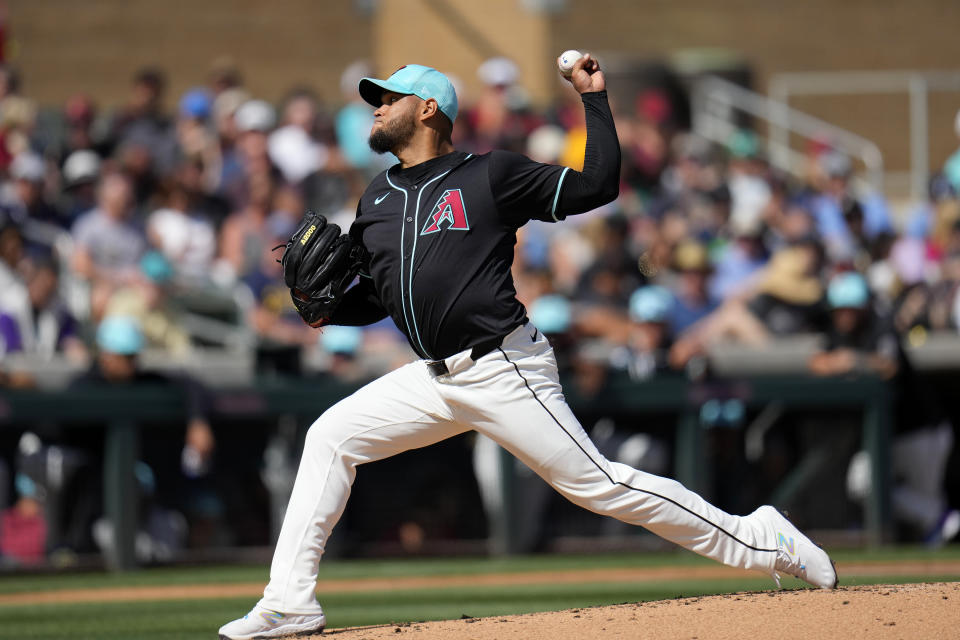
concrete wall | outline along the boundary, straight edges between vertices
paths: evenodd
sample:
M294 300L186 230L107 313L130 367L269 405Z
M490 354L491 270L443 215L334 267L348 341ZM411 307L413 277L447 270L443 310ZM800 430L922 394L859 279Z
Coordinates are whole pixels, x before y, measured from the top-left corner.
M717 48L742 59L754 70L758 88L763 91L769 74L790 71L891 70L960 70L960 1L950 0L570 0L567 11L552 19L552 51L574 48L627 57L669 59L691 49ZM906 169L909 155L907 96L903 95L821 98L813 97L796 100L796 106L878 142L893 169ZM953 117L960 105L960 92L933 94L930 101L931 133L931 167L939 167L948 154L958 146L952 131Z
M307 84L321 90L329 99L339 101L339 79L342 69L353 60L370 55L371 18L355 10L353 1L285 0L274 2L249 0L8 0L12 35L15 41L16 64L23 70L26 94L45 104L59 104L70 94L82 91L91 95L101 104L114 104L125 99L132 74L143 65L154 64L166 69L170 77L170 102L185 89L203 83L212 60L227 54L237 61L251 90L259 96L276 101L294 84Z
M504 53L519 61L523 81L538 102L550 98L561 86L553 69L553 57L566 48L589 50L609 59L669 59L681 52L712 47L753 67L761 90L771 73L788 71L871 69L960 69L960 0L567 0L565 9L554 15L533 12L520 0L323 0L8 0L17 64L24 70L27 94L46 104L56 104L72 93L86 90L102 104L116 103L125 97L130 76L138 67L155 62L171 74L171 100L188 87L202 83L211 60L226 53L237 60L255 94L276 101L292 84L305 83L317 88L332 102L339 102L338 76L344 66L358 57L373 58L380 73L388 73L404 62L419 61L453 72L462 80L467 99L478 88L474 69L490 53ZM908 152L906 95L797 100L797 106L880 142L893 168L905 168ZM960 101L957 93L934 95L931 100L931 165L937 167L956 145L951 123Z

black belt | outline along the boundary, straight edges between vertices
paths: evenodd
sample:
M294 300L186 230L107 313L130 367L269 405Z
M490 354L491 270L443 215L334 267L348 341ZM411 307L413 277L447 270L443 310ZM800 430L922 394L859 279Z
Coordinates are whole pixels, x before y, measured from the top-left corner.
M474 362L501 346L505 338L517 328L515 328L504 334L487 339L478 343L472 347L470 357ZM431 374L435 377L448 374L449 370L444 359L439 360L430 360L426 361L426 365ZM525 317L520 326L528 324L529 320Z

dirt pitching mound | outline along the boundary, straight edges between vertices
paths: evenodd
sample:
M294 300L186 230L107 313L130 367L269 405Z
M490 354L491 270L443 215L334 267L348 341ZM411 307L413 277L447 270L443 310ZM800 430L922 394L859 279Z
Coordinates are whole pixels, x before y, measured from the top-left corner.
M824 640L953 639L960 637L960 583L921 584L844 587L832 591L804 590L720 595L522 615L331 630L312 639L371 640L407 638L428 640L573 640L614 638L648 640L740 640L744 638Z

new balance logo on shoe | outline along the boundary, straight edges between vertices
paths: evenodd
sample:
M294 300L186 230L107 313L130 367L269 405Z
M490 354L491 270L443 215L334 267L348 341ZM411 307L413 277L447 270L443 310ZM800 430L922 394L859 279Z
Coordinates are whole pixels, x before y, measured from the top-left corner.
M796 555L795 548L794 540L792 537L788 539L783 533L778 532L778 546L786 550L790 555Z
M274 611L266 610L261 612L261 616L268 624L273 625L277 625L285 617L283 613L278 612Z

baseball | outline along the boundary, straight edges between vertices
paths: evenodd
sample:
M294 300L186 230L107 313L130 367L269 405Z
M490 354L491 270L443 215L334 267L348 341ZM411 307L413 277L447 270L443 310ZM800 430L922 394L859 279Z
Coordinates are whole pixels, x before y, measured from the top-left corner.
M565 77L571 77L573 66L583 55L577 50L566 50L558 57L558 67L561 73Z

